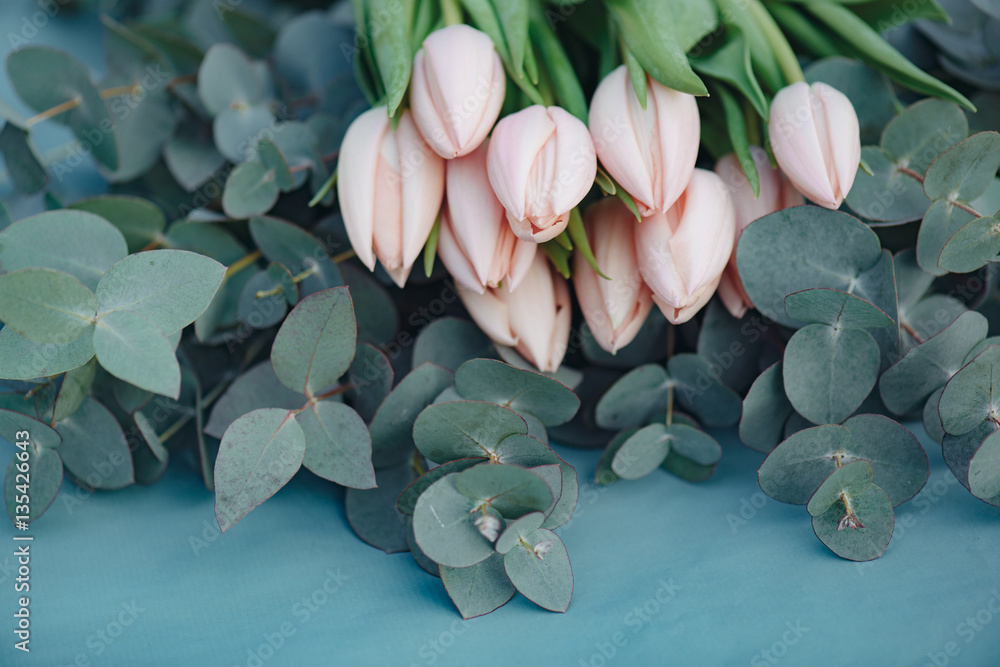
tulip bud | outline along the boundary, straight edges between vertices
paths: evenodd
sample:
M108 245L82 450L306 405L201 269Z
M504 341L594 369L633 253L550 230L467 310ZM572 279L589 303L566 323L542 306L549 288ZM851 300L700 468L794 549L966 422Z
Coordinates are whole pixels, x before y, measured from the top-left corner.
M519 286L512 292L503 289L489 288L481 295L457 284L459 296L474 321L495 343L513 347L528 361L542 372L556 372L567 350L571 324L571 304L567 282L552 269L544 253L536 253L527 273Z
M819 82L810 85L803 82L797 82L780 90L772 101L769 123L770 142L776 161L792 183L805 197L826 208L837 209L851 189L860 160L859 122L854 107L845 95L829 85Z
M504 99L506 79L502 63L489 36L467 25L459 24L446 27L429 34L414 59L410 96L414 119L425 139L437 154L448 159L468 154L481 144L497 119Z
M561 108L535 105L501 119L495 127L489 147L487 164L490 183L498 199L506 210L508 223L519 238L539 243L550 240L561 233L567 226L570 212L590 190L596 175L596 158L592 140L585 124Z
M428 147L416 127L409 111L403 111L395 132L390 127L385 106L372 109L358 116L349 126L341 145L338 169L338 196L347 234L358 257L370 270L374 269L376 255L397 286L403 286L432 229L440 209L444 191L444 161Z
M677 324L687 321L708 302L719 283L724 268L732 252L735 234L735 214L732 201L725 186L716 174L707 170L695 169L688 187L667 213L648 216L638 225L635 240L641 275L653 293L653 299L670 322Z
M631 211L617 198L609 197L589 208L584 219L585 229L598 266L610 280L598 276L579 251L574 256L573 280L582 313L595 339L603 349L613 354L632 341L642 326L652 307L652 292L640 276L635 244L636 221Z
M632 197L642 217L666 212L686 188L695 166L700 140L700 120L694 96L669 89L646 75L647 105L643 110L633 90L626 68L623 64L603 79L594 94L589 113L589 125L598 157L604 168Z
M718 293L723 304L734 317L741 318L753 305L746 293L738 273L736 262L736 245L744 229L754 220L779 210L804 204L804 198L789 182L779 169L773 168L764 149L751 145L750 151L759 179L759 194L755 199L748 180L735 155L729 154L720 159L715 166L715 171L727 186L734 203L736 223L734 248L718 288Z
M440 258L453 277L466 288L482 294L486 287L497 287L502 281L509 292L518 285L530 267L538 245L517 238L506 221L504 208L496 198L490 185L486 169L487 142L468 155L448 161L446 167L446 181L447 207L442 213L438 250Z

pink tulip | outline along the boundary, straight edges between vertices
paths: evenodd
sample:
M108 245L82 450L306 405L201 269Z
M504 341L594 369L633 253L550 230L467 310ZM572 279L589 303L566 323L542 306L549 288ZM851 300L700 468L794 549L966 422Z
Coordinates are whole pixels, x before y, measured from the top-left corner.
M575 253L573 279L578 301L585 319L595 339L602 348L613 354L632 341L643 324L652 307L652 292L640 276L635 244L636 221L631 211L616 197L608 197L588 209L584 221L586 232L598 266L610 280L600 277L579 252Z
M571 305L569 289L565 280L552 269L544 253L536 253L527 273L519 286L512 292L496 288L487 289L483 295L458 285L458 293L474 321L495 343L514 347L528 361L543 372L556 372L567 350L571 324Z
M734 202L736 224L734 248L718 288L718 293L723 304L734 317L741 318L753 305L743 286L736 265L736 245L744 229L754 220L779 210L804 204L804 198L790 183L781 171L772 167L764 149L752 145L749 149L759 177L759 196L754 198L752 189L735 155L729 154L720 159L715 166L715 171L727 186Z
M696 102L693 96L667 88L650 77L646 77L647 107L643 110L633 90L626 68L623 64L602 80L594 94L589 113L589 126L600 162L611 176L632 196L641 215L646 216L667 211L686 188L694 168L700 141L700 121Z
M495 127L489 148L487 165L490 183L497 197L507 212L507 219L518 238L540 243L558 236L567 226L570 212L590 190L596 175L596 157L590 135L585 124L561 108L535 105L501 119Z
M408 110L402 113L396 131L391 130L385 106L372 109L362 114L351 123L342 142L338 167L338 198L348 236L358 257L370 270L374 270L376 255L397 286L403 286L432 229L441 206L444 192L444 161L425 144Z
M506 221L503 207L495 196L489 182L486 168L487 142L468 155L448 161L446 168L446 192L448 205L442 215L438 248L439 257L453 277L466 288L482 294L487 287L497 287L502 281L509 292L515 289L529 269L538 244L517 238Z
M844 94L829 85L819 82L809 85L803 82L797 82L780 90L772 101L769 123L770 142L776 161L795 187L806 197L817 204L836 210L851 189L860 162L860 143L858 118L851 102Z
M635 241L641 275L653 293L653 299L668 320L675 324L686 322L708 302L718 285L733 248L735 233L735 214L732 201L722 180L713 172L695 168L689 186L666 214L657 213L644 219L638 226Z
M459 24L446 27L429 34L414 59L410 96L414 120L427 142L439 156L448 159L468 154L481 144L497 119L504 99L506 79L502 63L489 36L467 25Z

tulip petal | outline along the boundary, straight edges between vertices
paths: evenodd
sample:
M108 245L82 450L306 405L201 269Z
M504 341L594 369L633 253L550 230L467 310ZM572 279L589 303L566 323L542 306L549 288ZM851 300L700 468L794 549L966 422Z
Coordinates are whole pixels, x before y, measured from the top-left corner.
M535 158L555 131L555 125L543 106L535 105L501 119L496 125L488 150L487 164L489 180L496 196L508 213L508 218L520 221L526 217L525 197Z
M827 134L820 135L817 131L816 108L819 102L807 83L798 82L779 90L772 103L769 124L769 131L772 149L779 164L790 180L806 197L823 206L837 208L836 198L831 186L826 159L821 141L826 141Z
M414 124L411 113L407 111L402 114L396 131L402 186L402 252L403 266L410 268L420 254L438 215L444 195L444 160L428 147Z
M721 180L715 173L701 169L696 169L681 202L679 199L681 221L670 241L672 254L689 295L699 290L706 284L718 278L731 256L735 235L735 214L731 198Z
M376 262L373 246L375 197L378 165L383 138L389 130L389 120L384 106L374 108L358 116L347 129L341 146L338 170L338 198L348 237L358 257L369 270L373 270Z
M479 328L494 342L501 345L514 346L518 345L518 340L511 330L508 307L507 303L498 297L494 290L488 290L482 295L464 288L460 285L456 285L458 293L466 309Z
M508 294L500 293L505 300L508 306L511 329L515 332L519 340L519 346L527 351L526 358L540 368L547 365L557 321L556 302L556 288L547 257L542 253L537 253L532 265L518 289Z
M497 238L502 234L511 234L509 226L506 221L504 208L496 198L490 185L486 167L488 140L468 155L448 161L446 167L446 187L449 211L452 218L452 230L459 245L474 269L480 283L484 285L489 283L490 269L499 253L495 246Z
M447 209L442 212L437 249L438 255L452 277L465 288L483 295L486 287L480 280L468 258L463 251L452 230L452 224L449 213Z
M589 131L584 123L560 107L549 107L548 111L556 126L554 138L554 161L552 178L548 182L550 191L548 208L557 215L569 211L582 201L593 186L596 175L596 155Z

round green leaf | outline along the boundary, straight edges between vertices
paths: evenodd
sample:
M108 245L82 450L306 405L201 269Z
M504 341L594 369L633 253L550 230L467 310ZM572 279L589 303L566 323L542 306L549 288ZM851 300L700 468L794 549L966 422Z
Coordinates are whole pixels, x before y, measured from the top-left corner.
M814 517L823 514L843 496L850 498L863 493L871 484L873 480L873 471L871 463L865 460L858 460L836 468L811 497L807 505L807 511Z
M452 384L454 376L448 369L429 363L423 363L405 376L380 405L369 426L373 445L373 463L377 469L389 467L403 463L414 453L414 423L421 411L433 402L438 394Z
M670 473L690 482L703 481L711 477L722 455L722 447L712 436L703 431L684 424L672 424L666 427L671 440L669 451L661 466Z
M22 336L39 343L68 343L78 338L92 328L97 309L97 301L93 293L72 275L48 269L21 269L0 276L0 319L9 327Z
M794 504L806 504L815 491L836 467L834 452L844 451L851 439L851 433L846 427L835 425L825 425L805 429L794 434L777 446L768 456L758 470L758 481L761 488L766 494L779 501Z
M255 145L259 137L272 134L277 122L269 104L263 102L224 109L215 116L212 122L213 138L215 147L226 159L237 164L244 164L250 161L261 164L255 160ZM275 191L279 190L275 184Z
M900 310L901 336L901 352L905 354L913 346L941 332L948 325L968 310L964 303L954 297L943 294L931 294L905 311Z
M880 357L878 345L868 332L861 330L840 329L820 324L811 324L796 332L787 344L783 365L783 379L785 391L792 406L807 419L818 424L840 423L857 409L872 390L878 378Z
M994 433L998 427L992 420L986 419L966 433L960 436L945 434L942 441L942 453L945 461L951 471L959 482L969 490L969 471L971 460L984 441Z
M894 324L893 319L868 301L853 294L827 288L816 288L801 291L788 295L785 299L785 308L789 316L802 322L826 324L846 329L862 329L888 327Z
M699 355L686 353L673 356L668 362L667 370L674 383L674 399L706 427L719 428L735 425L739 420L742 407L740 397L734 392L720 382L710 363Z
M129 252L133 253L138 252L147 245L159 238L165 227L166 221L159 207L148 200L139 197L119 195L103 195L82 200L71 205L70 209L90 212L102 217L120 231L126 242ZM111 264L122 258L117 256Z
M0 132L0 153L5 163L10 180L19 191L28 194L33 194L44 188L48 179L48 175L40 157L37 152L29 132L9 122L2 125Z
M505 572L503 555L495 553L487 559L470 567L464 568L453 568L440 565L440 576L447 592L462 616L466 620L492 612L510 600L517 591Z
M63 481L63 463L56 450L30 445L25 451L29 451L28 466L28 474L19 473L17 466L22 461L15 455L11 459L6 472L4 488L7 512L12 521L21 514L17 513L18 500L27 495L30 501L28 509L27 521L32 522L41 516L55 499Z
M407 546L416 563L429 574L436 577L440 577L440 566L424 554L416 542L413 530L413 525L412 520L406 522L406 532Z
M445 463L431 469L409 484L400 494L396 502L398 510L404 515L412 515L417 501L422 493L435 482L446 475L460 472L489 459L481 457L458 459Z
M164 144L163 155L164 161L171 174L180 186L187 192L193 192L210 180L226 164L226 158L218 151L213 143L203 141L199 135L201 131L195 123L190 126L182 124L176 134Z
M736 252L739 273L749 296L759 311L767 317L787 326L797 326L796 321L785 313L784 300L787 295L810 288L825 287L851 292L850 286L865 271L875 266L881 258L881 247L878 237L869 227L848 214L813 206L799 206L767 215L753 222L742 234Z
M217 114L226 109L242 107L259 101L262 96L261 85L248 58L237 48L230 44L220 43L212 46L206 53L198 72L198 93L202 102L210 113Z
M53 409L52 422L57 422L73 414L80 406L90 393L96 373L97 365L93 359L89 362L75 369L69 371L65 374Z
M90 213L64 210L40 213L16 222L0 232L0 267L7 271L29 268L43 268L66 272L91 289L96 289L98 281L113 264L129 253L122 234L108 221Z
M595 468L594 480L597 485L606 486L614 483L618 481L619 477L613 469L612 465L615 457L621 448L639 429L635 426L624 430L615 435L605 448Z
M618 477L628 480L634 480L648 475L663 463L670 450L672 439L665 425L656 423L641 428L620 446L612 461L611 469Z
M943 429L951 435L962 435L970 431L985 420L1000 413L1000 346L993 346L988 348L957 372L948 382L941 397L939 408Z
M572 419L580 405L580 401L572 391L559 382L542 374L516 368L500 361L489 359L473 359L465 363L456 371L455 380L456 391L465 399L491 402L508 407L517 412L527 412L538 418L546 426L554 426L565 423Z
M443 317L434 320L418 333L414 347L413 356L414 366L427 360L455 371L467 360L495 355L492 343L478 327L469 321L451 317Z
M413 440L420 453L433 462L442 463L459 458L484 456L490 457L503 439L512 434L527 435L527 426L523 418L510 409L490 403L474 401L457 401L431 405L423 409L413 424Z
M294 306L299 301L298 288L294 278L287 268L281 264L276 262L271 262L267 268L267 273L277 287L281 288L281 294L285 299L289 306Z
M996 132L980 132L953 146L936 158L926 171L924 183L925 192L930 200L971 201L982 195L988 189L1000 167L1000 135Z
M987 334L988 322L985 317L973 311L969 311L962 314L942 331L920 344L910 348L902 358L882 375L879 382L879 393L887 408L899 415L909 414L918 409L928 396L941 387L965 364L967 355Z
M89 396L75 413L59 423L56 428L63 441L59 451L66 469L85 487L111 490L126 487L134 482L134 473L132 459L122 428L109 410Z
M531 534L527 534L523 538L527 545L520 543L504 556L504 567L509 578L517 590L534 603L550 611L565 612L571 602L573 588L573 575L567 551L559 536L549 530L541 528Z
M41 377L53 376L79 367L94 357L93 336L85 334L68 343L36 343L20 336L7 326L0 330L0 378L26 380Z
M214 470L216 494L216 515L220 528L224 532L233 526L253 509L271 497L291 479L301 466L306 445L304 434L291 411L266 407L244 415L230 425L222 439Z
M277 262L287 267L293 275L312 272L298 283L299 294L303 296L343 284L339 270L328 254L325 248L315 237L299 227L286 221L271 217L254 217L250 222L250 232L255 243L269 262Z
M867 561L880 557L891 539L894 529L894 513L886 493L875 484L871 484L865 491L850 498L852 509L863 527L853 528L848 526L840 528L846 510L843 502L838 500L824 514L813 517L812 523L815 534L829 549L842 558L854 561Z
M760 357L768 338L764 334L762 323L753 310L749 311L741 318L734 318L726 309L720 299L712 299L705 309L696 349L698 355L708 361L714 374L721 383L740 395L744 396L760 373ZM662 344L663 336L656 338L657 353ZM653 309L650 313L659 313L659 308ZM638 364L629 364L629 368Z
M389 292L373 278L367 270L361 270L350 264L344 264L339 267L345 284L350 287L357 321L359 342L367 342L381 346L391 345L399 327L399 315L395 302ZM414 368L420 365L415 354L413 364Z
M94 330L93 339L96 356L102 367L114 376L137 387L155 393L178 398L180 390L180 368L172 345L158 328L142 316L130 311L124 310L111 312L100 318Z
M474 523L477 516L482 516L483 510L477 509L479 504L458 491L455 485L456 474L450 474L438 480L421 494L414 509L413 521L414 533L417 543L427 556L441 565L458 568L469 567L489 558L494 552L493 544L482 535ZM486 507L484 512L501 520L498 513L492 508Z
M664 410L668 394L669 378L665 369L658 364L647 364L634 369L616 381L598 401L595 410L595 419L599 427L612 430L644 425L651 414Z
M168 336L184 328L205 311L218 290L225 275L226 267L206 256L184 250L156 250L130 255L112 266L98 284L96 292L100 317L112 311L125 310L133 312L147 319Z
M275 325L284 319L288 311L288 301L281 292L258 298L257 294L272 292L276 286L275 279L266 271L262 270L256 272L243 286L240 292L237 308L237 316L240 322L256 329L264 329Z
M944 388L943 386L933 392L925 403L922 414L922 420L924 428L930 438L938 443L942 443L945 436L938 409L939 401Z
M510 523L494 544L497 553L505 555L518 545L521 541L531 537L543 524L545 517L542 512L531 512Z
M287 410L292 410L302 407L304 403L302 395L287 388L278 379L269 360L265 360L252 367L236 379L214 405L209 419L204 429L209 435L221 439L230 425L241 416L262 408L281 408Z
M25 46L14 51L7 57L7 68L11 83L22 100L39 113L74 99L78 100L77 107L53 118L71 127L79 141L88 147L96 160L112 172L119 166L113 124L108 107L92 82L85 66L67 53L48 47Z
M988 348L994 345L1000 344L1000 336L991 336L980 341L966 356L963 365L967 364Z
M553 494L550 488L538 474L518 466L492 463L485 463L468 469L456 475L454 482L455 487L459 492L475 501L477 506L484 503L490 506L501 514L504 518L515 519L529 512L547 510L553 503Z
M47 424L27 415L7 409L0 409L0 428L5 435L5 439L12 438L17 431L26 430L31 434L31 442L39 447L54 449L59 448L61 441L61 437L59 433Z
M388 553L406 552L409 548L407 536L407 517L399 513L396 507L396 499L404 488L413 481L416 475L411 464L407 462L402 465L378 471L376 475L377 488L363 490L351 488L346 489L345 506L348 520L352 528L361 540Z
M996 506L1000 506L1000 437L996 431L984 439L969 462L968 477L969 487L972 494L990 504Z
M979 269L996 258L1000 251L1000 223L993 216L985 216L973 220L956 232L945 244L938 259L938 266L952 273L970 273Z
M348 371L348 380L350 387L346 393L347 399L360 416L367 421L371 421L379 407L391 391L394 374L389 358L377 348L367 343L358 344L354 359Z
M264 137L256 145L258 159L262 162L266 169L273 173L275 182L281 191L287 192L293 189L294 184L292 173L284 156L272 140Z
M861 158L872 171L872 176L859 169L856 175L854 183L846 199L848 206L860 216L873 222L872 226L895 225L921 219L931 204L924 191L920 181L905 173L901 172L886 151L881 148L872 146L863 146L861 152Z
M291 311L276 335L271 354L272 363L276 375L286 386L309 397L336 382L347 370L353 361L356 343L356 328L351 298L347 288L333 288L308 295Z
M975 216L945 200L937 200L928 210L921 224L916 247L916 254L920 267L927 272L938 276L947 274L948 270L938 265L938 261L947 243L966 226L975 219Z
M141 411L136 411L133 416L137 428L148 446L150 451L158 461L165 463L168 461L169 453L156 431L155 426L149 418Z
M782 362L777 362L761 373L748 392L744 400L739 428L739 436L742 443L748 447L760 452L767 453L774 449L782 439L784 425L790 416L794 413L794 409L785 394L783 383Z
M882 133L881 146L898 165L909 168L923 175L935 158L943 151L966 138L968 131L967 115L955 104L941 99L931 98L913 104L889 122Z
M342 403L331 401L318 401L295 417L304 434L306 444L303 465L316 475L347 487L368 489L375 487L375 476L371 461L371 440L366 424L355 411Z
M280 194L280 190L274 170L257 161L248 161L237 166L228 176L222 198L223 209L228 216L235 219L243 219L265 214L274 206Z

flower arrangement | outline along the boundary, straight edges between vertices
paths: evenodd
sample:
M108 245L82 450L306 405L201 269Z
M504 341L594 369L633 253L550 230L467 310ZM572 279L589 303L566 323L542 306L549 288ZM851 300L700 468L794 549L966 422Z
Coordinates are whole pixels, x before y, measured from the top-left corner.
M779 501L806 506L815 534L835 555L858 562L879 558L894 533L894 508L918 494L929 476L927 452L901 421L920 421L958 480L977 498L1000 507L1000 354L997 259L1000 248L1000 133L975 107L990 105L995 73L948 50L946 12L931 0L900 16L894 3L788 3L775 0L356 0L275 20L249 7L178 2L171 20L144 15L137 1L104 18L108 74L97 82L80 62L57 49L13 43L6 74L30 115L0 104L0 149L13 190L0 218L0 438L17 440L4 485L7 510L18 529L40 518L66 478L82 488L111 490L158 481L172 458L191 458L215 498L217 523L227 532L304 468L346 490L345 513L359 538L387 552L407 551L442 583L464 618L490 613L519 593L546 610L567 611L574 591L570 557L556 529L573 517L582 473L604 486L663 470L695 484L710 477L724 452L712 431L737 426L742 444L767 455L757 473L761 490ZM940 50L939 78L912 63L881 34L916 21ZM112 192L79 198L62 191L63 177L87 159L95 164ZM76 139L55 155L38 155L35 126L65 124ZM575 471L549 445L604 449L593 470Z

